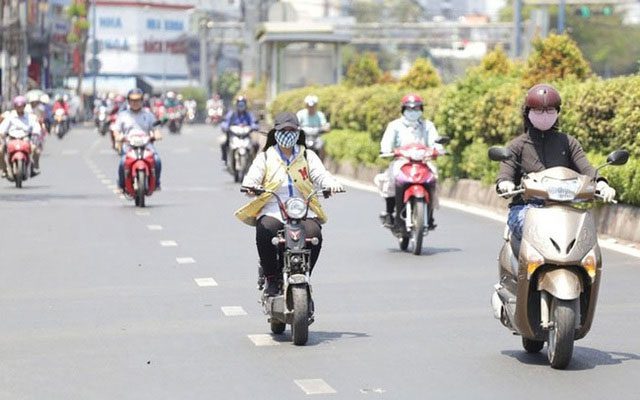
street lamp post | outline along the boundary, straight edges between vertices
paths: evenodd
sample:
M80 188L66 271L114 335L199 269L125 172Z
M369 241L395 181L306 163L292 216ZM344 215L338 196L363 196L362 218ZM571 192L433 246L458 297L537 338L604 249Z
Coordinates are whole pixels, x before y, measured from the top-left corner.
M210 89L208 79L208 31L213 28L214 24L213 21L205 18L201 19L199 24L200 32L200 83L201 87L205 89L208 98L210 95Z
M96 23L97 19L96 16L97 0L92 0L92 19L91 23L92 35L92 64L97 60L97 56L98 46L96 34ZM96 92L96 88L97 70L96 65L93 65L92 71L93 75L92 84L92 93L94 101L95 101L97 95Z

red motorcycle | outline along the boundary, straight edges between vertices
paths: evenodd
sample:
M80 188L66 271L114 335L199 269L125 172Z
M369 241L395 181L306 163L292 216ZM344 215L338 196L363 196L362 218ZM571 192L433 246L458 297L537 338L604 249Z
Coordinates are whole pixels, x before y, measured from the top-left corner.
M31 175L31 164L32 144L30 139L31 135L25 129L11 129L8 134L7 149L8 159L12 174L7 175L8 179L11 180L11 175L16 187L21 189L23 181L28 179Z
M129 148L126 153L124 167L124 190L125 194L134 199L136 206L145 207L145 196L151 196L156 188L156 168L153 151L146 146L151 142L150 136L143 131L138 129L133 129L127 134L126 138Z
M402 198L403 202L400 213L396 217L396 225L389 228L398 239L401 250L407 250L410 241L414 243L413 254L421 255L423 238L428 233L427 224L429 215L433 206L432 198L435 191L437 179L428 162L434 160L441 154L434 148L428 147L422 144L410 144L395 149L393 153L380 155L383 157L394 157L401 162L399 166L394 168L396 191L401 190L403 194ZM443 145L450 140L446 137L440 137L436 142Z
M182 115L181 110L177 107L168 107L166 115L167 121L168 119L167 125L170 133L180 133L182 125Z

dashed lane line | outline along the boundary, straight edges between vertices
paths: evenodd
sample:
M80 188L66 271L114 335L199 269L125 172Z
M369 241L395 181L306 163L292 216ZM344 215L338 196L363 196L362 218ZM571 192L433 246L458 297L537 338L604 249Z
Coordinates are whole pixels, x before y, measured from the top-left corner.
M251 335L247 335L248 338L253 342L255 346L275 346L280 345L280 342L276 341L271 335L265 334L253 334Z
M134 212L136 213L135 214L139 216L150 216L151 213L148 211L138 210Z
M163 227L160 225L147 225L148 230L153 231L158 231L163 230Z
M177 256L176 261L178 264L191 264L196 263L195 259L191 257L178 257Z
M324 394L329 394L338 393L322 379L300 379L298 380L294 380L295 384L303 390L307 395Z
M113 182L109 179L101 179L101 183L107 185L111 185L112 183Z
M163 240L159 242L162 247L174 247L178 246L177 242L173 240Z
M225 316L243 316L247 315L247 312L240 306L222 306L221 309Z
M212 278L195 278L194 280L198 286L203 287L213 287L218 286L217 282Z

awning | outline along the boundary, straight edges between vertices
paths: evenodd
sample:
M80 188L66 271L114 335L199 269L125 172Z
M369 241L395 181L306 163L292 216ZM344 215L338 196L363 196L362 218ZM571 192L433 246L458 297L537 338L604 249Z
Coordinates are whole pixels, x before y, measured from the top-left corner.
M101 93L112 92L124 95L131 89L136 87L136 78L133 76L128 77L112 76L96 76L96 91L99 95ZM93 76L83 77L82 93L86 95L93 95ZM77 77L67 77L64 84L69 88L75 90L77 87Z
M165 92L169 90L176 91L189 87L199 87L201 83L197 80L182 78L165 78L165 79L147 76L142 76L141 79L146 83L151 86L153 94L159 94Z

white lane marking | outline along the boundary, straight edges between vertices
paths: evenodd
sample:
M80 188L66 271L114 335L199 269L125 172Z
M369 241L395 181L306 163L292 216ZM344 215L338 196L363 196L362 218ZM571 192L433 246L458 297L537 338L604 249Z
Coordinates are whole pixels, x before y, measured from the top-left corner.
M116 188L117 189L112 189L112 192L115 194L121 194L121 190Z
M177 256L176 261L178 264L191 264L196 263L195 259L191 257L178 257Z
M252 335L247 335L248 338L253 342L255 346L276 346L281 344L278 341L274 340L272 336L267 334L254 334Z
M101 179L101 183L105 184L106 185L111 185L112 183L113 182L109 179Z
M172 240L163 240L159 242L162 247L174 247L178 246L177 242Z
M440 204L445 207L487 218L500 222L506 223L507 219L507 210L503 215L492 210L470 205L463 204L455 201L440 198ZM640 250L627 245L618 244L615 239L611 238L607 239L600 237L599 242L601 247L634 257L640 258ZM366 184L347 178L341 176L337 176L338 180L347 186L357 189L374 193L378 193L378 189L372 184Z
M121 200L126 200L126 199L125 195L121 194L118 196Z
M67 149L62 151L62 155L68 156L71 155L75 155L79 153L79 151L75 149Z
M97 173L96 177L101 180L106 179L106 175L100 172L101 173Z
M203 287L213 287L218 286L217 282L212 278L195 278L194 280L198 286Z
M135 212L136 215L141 216L149 216L150 214L150 212L148 211L143 211L139 210Z
M360 393L366 394L373 393L377 394L381 394L386 392L387 391L381 388L376 388L368 389L370 388L366 388L364 389L360 389Z
M116 189L119 187L115 184L109 184L107 187L110 189Z
M247 312L240 306L222 306L221 309L225 316L242 316L247 315Z
M147 228L152 231L158 231L163 229L164 228L160 225L147 225Z
M307 395L320 394L325 394L338 393L322 379L299 379L294 381Z

